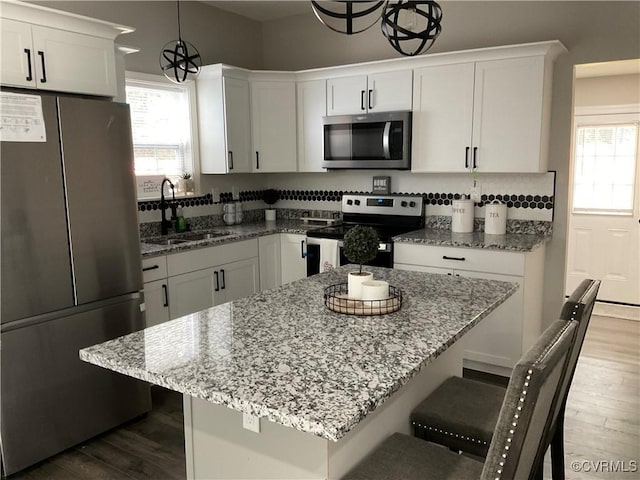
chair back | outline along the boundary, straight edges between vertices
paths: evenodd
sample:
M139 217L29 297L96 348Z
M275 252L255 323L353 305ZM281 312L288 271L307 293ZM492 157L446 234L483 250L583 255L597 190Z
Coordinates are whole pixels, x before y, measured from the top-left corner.
M481 480L528 479L534 470L538 450L554 409L554 402L563 379L566 364L579 322L559 320L546 329L534 345L520 360L513 369L481 476Z

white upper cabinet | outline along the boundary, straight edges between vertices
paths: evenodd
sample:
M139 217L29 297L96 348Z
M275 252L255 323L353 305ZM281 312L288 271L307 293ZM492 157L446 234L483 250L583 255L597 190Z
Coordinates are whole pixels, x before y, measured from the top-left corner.
M201 172L207 174L234 173L251 172L251 156L250 152L251 136L250 103L249 82L247 78L239 78L248 74L240 70L232 70L220 64L203 67L197 81L198 124L199 132Z
M117 78L114 40L119 34L134 31L131 28L66 13L35 5L15 3L3 3L2 7L0 28L2 64L0 75L2 85L113 97L117 95Z
M411 110L412 104L412 70L400 70L373 74L334 78L327 81L327 115L338 115L403 110Z
M518 58L429 66L415 70L414 83L412 172L463 172L475 169L479 172L546 172L546 144L549 125L550 89L550 66L543 55Z
M297 83L297 125L298 147L298 172L322 172L327 171L322 166L324 148L323 141L323 118L326 114L326 80L316 80Z
M0 34L1 40L0 53L2 61L2 67L0 70L0 80L3 85L7 85L36 88L36 75L33 62L35 51L34 53L31 31L31 25L21 22L4 19L0 19Z
M254 172L262 173L271 172L295 172L297 168L296 99L296 86L295 81L262 80L251 80L251 115L252 147L252 167Z

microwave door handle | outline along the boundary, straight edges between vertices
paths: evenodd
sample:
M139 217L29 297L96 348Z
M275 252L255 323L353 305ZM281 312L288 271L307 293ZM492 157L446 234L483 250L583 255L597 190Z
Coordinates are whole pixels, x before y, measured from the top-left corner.
M390 138L391 122L389 121L385 123L385 125L383 133L383 145L384 155L387 160L391 159L390 148Z

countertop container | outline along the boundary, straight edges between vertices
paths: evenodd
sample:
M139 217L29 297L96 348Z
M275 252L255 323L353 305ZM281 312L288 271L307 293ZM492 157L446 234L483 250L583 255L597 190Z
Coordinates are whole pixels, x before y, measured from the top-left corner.
M469 233L473 232L474 220L474 200L463 198L452 201L452 224L451 231L457 233Z
M493 235L504 235L506 232L507 208L506 204L502 203L497 200L495 200L485 206L485 233Z

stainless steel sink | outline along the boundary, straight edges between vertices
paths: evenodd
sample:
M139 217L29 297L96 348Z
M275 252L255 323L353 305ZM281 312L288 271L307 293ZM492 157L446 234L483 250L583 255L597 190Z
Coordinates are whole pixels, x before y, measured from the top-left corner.
M187 235L182 238L188 241L207 240L229 235L232 233L225 231L220 232L215 232L203 233Z
M186 243L190 240L182 239L161 239L159 240L146 240L145 243L156 245L168 246Z

